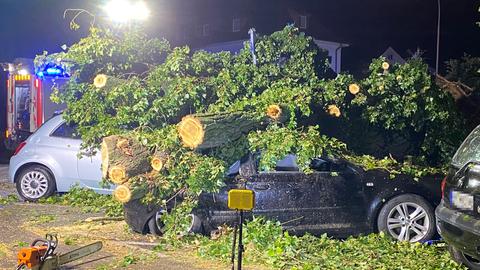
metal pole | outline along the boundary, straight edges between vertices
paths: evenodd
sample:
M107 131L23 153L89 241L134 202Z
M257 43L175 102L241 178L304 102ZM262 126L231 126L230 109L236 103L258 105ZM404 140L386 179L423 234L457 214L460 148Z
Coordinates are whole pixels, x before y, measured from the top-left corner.
M238 256L238 264L237 269L240 270L241 270L242 264L242 254L244 249L243 244L242 238L243 224L243 210L240 210L239 230L239 237Z
M440 52L439 54L440 48L440 38L441 20L441 0L437 0L438 11L437 20L437 35L436 54L436 68L435 70L437 76L439 72L439 58Z
M233 241L232 248L231 265L231 270L234 270L235 252L236 244L237 234L237 230L238 226L236 223L234 226Z

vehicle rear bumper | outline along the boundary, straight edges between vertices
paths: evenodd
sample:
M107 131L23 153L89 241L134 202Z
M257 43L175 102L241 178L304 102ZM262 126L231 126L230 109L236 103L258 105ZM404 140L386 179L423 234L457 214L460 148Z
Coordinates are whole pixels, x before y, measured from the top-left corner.
M12 183L16 182L15 181L15 175L19 167L21 166L17 156L12 156L9 162L8 175L8 180Z
M442 238L450 245L465 253L480 260L480 220L471 216L452 209L446 208L443 202L436 208L435 214L436 214L437 229Z

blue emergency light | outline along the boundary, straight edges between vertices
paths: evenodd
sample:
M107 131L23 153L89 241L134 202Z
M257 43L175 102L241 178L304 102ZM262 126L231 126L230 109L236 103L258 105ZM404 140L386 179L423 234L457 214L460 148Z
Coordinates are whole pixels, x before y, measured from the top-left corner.
M47 63L40 69L41 70L36 73L38 77L42 78L47 77L66 78L70 77L70 76L61 65L58 65L54 63Z

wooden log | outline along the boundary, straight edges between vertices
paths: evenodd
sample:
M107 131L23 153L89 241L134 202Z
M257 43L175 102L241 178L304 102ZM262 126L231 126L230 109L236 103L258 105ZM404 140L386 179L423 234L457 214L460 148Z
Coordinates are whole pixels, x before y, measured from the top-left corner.
M116 187L113 193L114 198L118 201L122 203L126 203L132 200L139 199L143 197L146 193L146 191L142 186L138 186L134 188L130 185L130 184L126 183L125 184L119 185Z
M276 104L272 104L267 107L266 113L267 117L269 117L271 121L276 122L282 123L288 120L289 116L289 111L286 106L284 106Z
M160 172L165 166L167 162L168 158L168 154L164 152L159 152L155 153L151 160L150 164L153 170L157 172Z
M106 74L97 74L93 80L93 84L96 88L101 89L103 90L101 91L109 92L127 82L127 80L105 75Z
M102 167L102 174L104 178L108 178L114 183L121 184L127 181L127 179L151 170L150 163L150 151L135 139L125 136L112 135L104 138L101 145Z
M184 145L185 146L192 149L205 149L214 148L235 140L253 130L264 127L270 122L263 116L259 117L249 113L237 112L232 113L204 114L197 114L185 116L178 125L177 128L178 133Z

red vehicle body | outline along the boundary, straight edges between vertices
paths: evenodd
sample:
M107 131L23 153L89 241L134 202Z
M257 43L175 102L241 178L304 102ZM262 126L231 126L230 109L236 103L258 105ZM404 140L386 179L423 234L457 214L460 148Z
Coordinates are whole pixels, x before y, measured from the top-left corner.
M65 104L57 104L51 101L50 96L53 91L54 87L58 87L65 82L69 78L47 77L40 77L27 71L23 68L21 73L15 70L9 72L7 77L6 86L7 93L6 98L6 117L5 140L5 145L8 150L13 150L23 141L27 139L29 135L36 131L42 124L57 112L65 108Z

